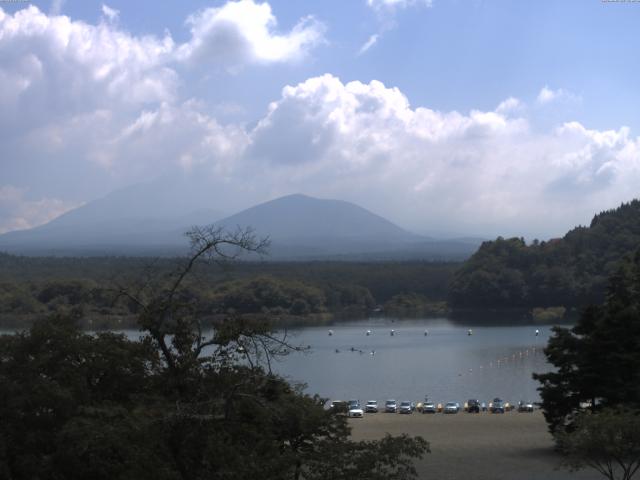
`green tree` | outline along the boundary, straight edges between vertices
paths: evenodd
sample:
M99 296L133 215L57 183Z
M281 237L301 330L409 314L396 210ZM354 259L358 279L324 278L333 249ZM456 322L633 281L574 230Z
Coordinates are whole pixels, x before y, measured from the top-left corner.
M573 471L588 467L594 469L610 480L630 480L637 472L640 467L640 417L638 412L626 410L613 410L607 409L595 414L589 413L583 413L577 416L572 430L556 433L557 444L565 455L563 465Z
M135 306L144 335L138 342L111 333L91 335L79 331L76 318L58 317L37 322L30 331L0 337L0 475L12 479L177 479L303 479L389 478L399 480L415 478L412 460L429 450L423 438L389 437L377 442L355 442L350 440L347 419L323 408L324 400L307 395L271 372L270 359L297 349L272 331L268 316L231 316L221 319L208 334L202 327L197 298L190 294L187 280L201 260L233 258L242 250L261 251L267 245L246 229L229 234L219 229L207 228L191 231L192 252L177 269L165 276L151 275L133 287L119 288L117 293Z
M575 417L582 410L581 406L589 404L591 411L621 405L640 409L640 250L634 256L624 261L617 271L611 278L605 305L589 307L585 310L576 326L570 329L554 328L555 335L551 338L545 351L548 361L556 367L555 371L533 376L542 383L540 390L545 417L553 433L566 427L571 427Z

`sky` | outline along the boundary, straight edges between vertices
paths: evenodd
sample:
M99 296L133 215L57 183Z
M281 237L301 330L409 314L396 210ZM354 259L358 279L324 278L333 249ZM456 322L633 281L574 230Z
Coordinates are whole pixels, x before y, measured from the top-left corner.
M65 212L133 184L171 181L206 189L211 208L228 213L287 194L298 193L352 201L420 234L447 235L556 237L578 224L587 224L594 214L640 196L640 55L640 2L595 0L516 2L497 0L183 1L179 2L60 0L38 2L0 1L0 233L40 225Z

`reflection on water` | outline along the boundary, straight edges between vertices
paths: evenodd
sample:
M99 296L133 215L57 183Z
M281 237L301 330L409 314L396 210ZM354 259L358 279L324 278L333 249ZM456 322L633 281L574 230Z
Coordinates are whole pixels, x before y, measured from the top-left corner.
M328 327L309 327L288 332L295 334L294 343L311 346L311 352L304 354L292 354L274 365L275 370L292 381L306 383L308 392L334 399L382 400L390 398L420 401L427 395L434 402L458 401L462 403L469 398L477 398L486 402L497 396L512 402L520 400L538 400L537 383L531 378L532 372L543 372L549 369L542 351L550 335L550 325L486 326L470 326L445 320L418 320L402 321L387 319L373 319ZM471 327L472 335L467 334Z

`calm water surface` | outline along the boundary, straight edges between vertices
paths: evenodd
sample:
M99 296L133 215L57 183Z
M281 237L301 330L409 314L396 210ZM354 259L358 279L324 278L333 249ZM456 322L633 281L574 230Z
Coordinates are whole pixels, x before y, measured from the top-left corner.
M310 353L293 354L276 363L273 369L292 381L307 383L307 393L316 393L332 399L375 399L382 401L388 398L421 401L426 395L435 402L458 401L462 403L469 397L487 401L497 396L512 402L520 400L538 400L537 383L532 378L532 373L549 371L543 351L550 334L551 325L489 326L472 326L456 324L447 320L420 320L402 321L387 319L373 319L328 327L311 327L290 331L294 343L311 346ZM473 335L468 335L468 328L473 328ZM334 335L327 334L330 327ZM390 336L391 328L396 332ZM536 328L541 332L535 336Z
M549 338L551 325L488 325L466 325L443 319L404 320L377 318L321 327L307 327L288 331L290 343L311 347L307 353L294 353L278 360L272 365L275 371L293 382L306 384L308 393L334 399L376 399L381 402L387 399L422 401L426 394L433 402L464 401L471 397L487 402L497 396L512 402L520 400L538 400L537 383L532 378L532 372L544 372L550 369L542 351ZM141 334L136 331L126 331L127 336L136 340ZM473 335L468 335L468 328L473 329ZM390 336L391 328L396 332Z

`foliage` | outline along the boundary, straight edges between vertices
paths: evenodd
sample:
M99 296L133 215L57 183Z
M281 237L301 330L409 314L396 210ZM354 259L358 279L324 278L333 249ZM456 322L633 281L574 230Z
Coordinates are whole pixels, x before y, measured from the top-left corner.
M578 307L588 304L602 302L606 293L607 277L613 274L619 261L626 255L635 250L640 243L640 200L634 200L613 210L602 212L594 217L589 227L577 227L566 234L563 238L542 242L535 240L528 246L522 238L505 239L501 237L492 242L484 242L480 248L456 273L451 285L449 298L453 307L549 307L553 306Z
M606 300L602 306L593 306L586 309L577 324L572 329L556 328L545 350L548 361L557 368L554 372L533 375L541 384L540 390L545 417L552 432L572 427L576 414L582 411L581 405L589 405L592 411L620 405L640 409L640 249L633 258L627 258L611 278Z
M446 290L456 265L424 262L401 262L357 263L340 262L280 263L235 262L233 270L204 263L195 266L191 277L185 279L186 290L198 306L202 318L232 312L247 314L273 314L290 323L301 323L308 318L313 321L331 314L339 318L362 315L397 295L420 295L430 304L442 304L446 297ZM53 258L17 257L0 253L0 326L7 328L24 328L36 319L49 314L78 315L84 328L95 330L111 328L136 328L135 305L124 297L114 301L113 283L126 284L151 275L168 275L179 266L175 259L163 258L154 260L139 258ZM428 314L440 314L441 308L422 310Z
M621 409L607 409L596 414L584 413L577 416L572 430L559 432L556 436L557 442L561 450L565 455L564 466L571 470L577 470L585 467L589 467L594 469L610 480L630 480L640 468L640 417L639 412Z
M283 336L276 336L271 330L268 316L229 316L219 321L208 335L202 328L198 299L191 294L188 280L199 262L233 256L236 250L260 251L266 244L255 239L249 230L231 234L215 229L198 229L191 232L192 254L175 270L165 275L149 275L134 285L120 287L120 300L129 302L144 333L139 342L111 333L93 335L82 333L72 315L58 316L36 322L29 331L0 337L0 477L16 480L101 479L277 479L416 478L412 460L428 451L428 445L422 438L390 437L372 443L350 441L347 419L323 408L324 400L304 393L270 372L270 359L297 349Z

